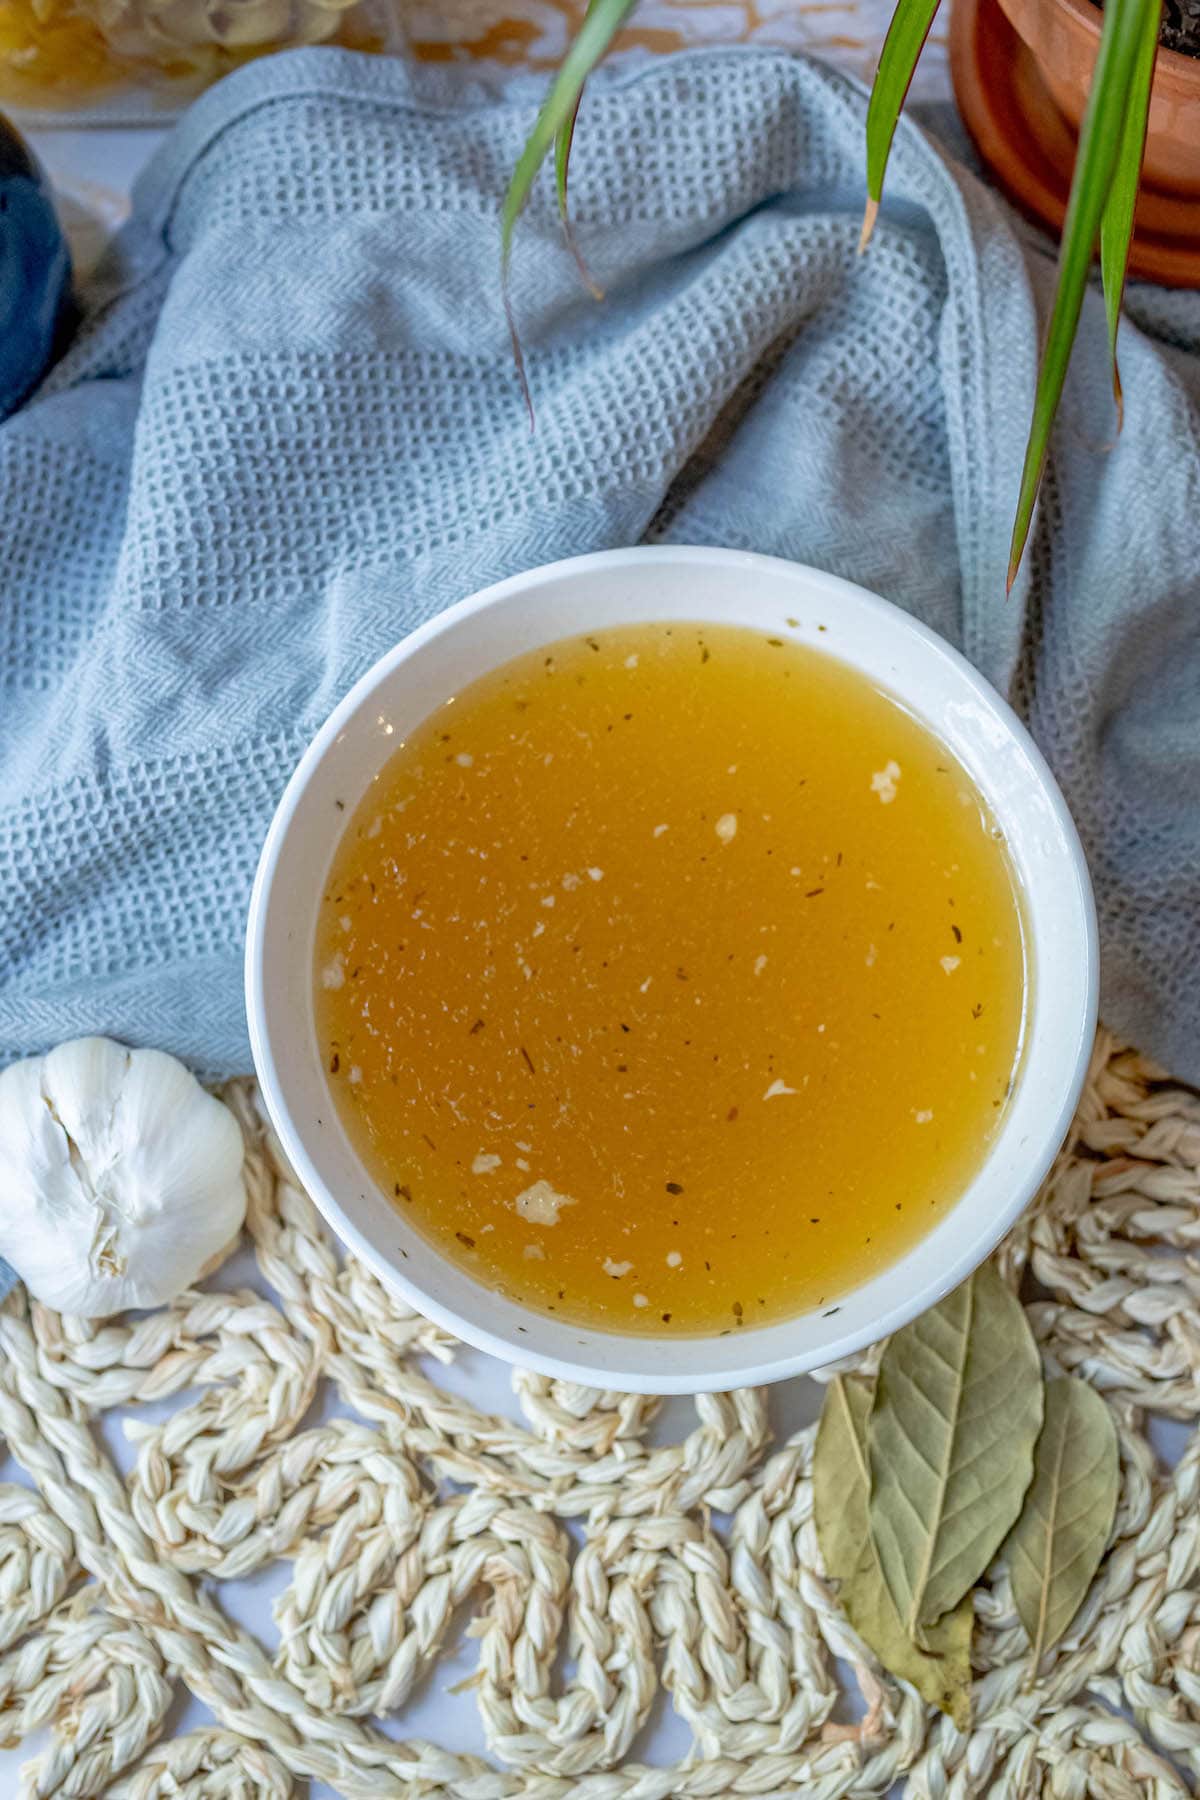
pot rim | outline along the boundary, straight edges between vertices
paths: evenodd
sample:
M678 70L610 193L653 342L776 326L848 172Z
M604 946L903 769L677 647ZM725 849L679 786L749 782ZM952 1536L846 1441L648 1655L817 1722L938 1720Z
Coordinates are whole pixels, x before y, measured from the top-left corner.
M1001 0L1005 10L1016 25L1015 13L1025 14L1046 5L1066 16L1097 48L1100 40L1102 8L1093 0ZM1153 89L1164 87L1185 92L1200 101L1200 57L1174 50L1160 44L1154 70Z

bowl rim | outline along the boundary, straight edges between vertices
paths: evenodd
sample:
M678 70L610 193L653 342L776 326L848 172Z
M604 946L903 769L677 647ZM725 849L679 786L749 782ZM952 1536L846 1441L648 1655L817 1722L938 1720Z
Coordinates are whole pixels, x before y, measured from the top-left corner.
M299 1183L345 1248L371 1269L389 1291L456 1338L502 1360L543 1375L602 1389L665 1395L719 1392L760 1385L828 1366L881 1340L941 1300L985 1260L1022 1214L1049 1172L1070 1127L1091 1060L1098 1012L1099 954L1095 906L1086 860L1072 816L1045 759L1016 713L978 670L940 634L880 595L813 566L756 552L694 545L653 545L594 552L541 565L489 585L431 616L382 655L349 689L311 739L283 791L265 837L250 896L244 966L247 1019L254 1067L268 1118ZM949 665L966 688L998 718L1027 760L1067 848L1080 909L1082 970L1074 1059L1059 1101L1025 1173L973 1241L866 1325L831 1336L818 1355L800 1351L721 1374L715 1333L670 1341L694 1347L699 1360L713 1362L701 1378L652 1370L657 1337L594 1330L598 1341L645 1346L646 1372L615 1371L513 1342L432 1297L357 1225L320 1176L289 1106L271 1045L263 971L267 906L282 850L315 772L363 703L405 662L482 610L577 573L614 572L647 562L726 567L744 576L762 571L810 579L832 600L843 599L911 634ZM538 1310L511 1303L531 1320L546 1324ZM992 1149L971 1180L979 1180L994 1158ZM926 729L934 729L915 701L908 700ZM1035 997L1025 1029L1031 1031L1040 1003ZM435 1244L426 1239L434 1257L452 1268Z

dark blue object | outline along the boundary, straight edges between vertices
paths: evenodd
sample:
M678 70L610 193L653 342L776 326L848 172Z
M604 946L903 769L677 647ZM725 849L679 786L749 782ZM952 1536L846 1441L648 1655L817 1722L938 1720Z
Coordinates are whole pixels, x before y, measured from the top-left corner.
M27 147L7 121L0 117L0 419L12 412L35 387L62 346L71 318L69 255L42 172Z

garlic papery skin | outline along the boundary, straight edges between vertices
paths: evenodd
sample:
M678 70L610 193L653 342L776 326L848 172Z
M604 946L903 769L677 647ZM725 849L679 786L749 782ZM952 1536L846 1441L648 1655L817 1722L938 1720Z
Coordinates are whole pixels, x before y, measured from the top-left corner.
M130 1049L98 1036L65 1043L46 1055L12 1064L0 1074L0 1251L35 1297L59 1311L89 1318L165 1304L217 1264L240 1230L245 1212L242 1133L232 1114L175 1058L154 1049Z

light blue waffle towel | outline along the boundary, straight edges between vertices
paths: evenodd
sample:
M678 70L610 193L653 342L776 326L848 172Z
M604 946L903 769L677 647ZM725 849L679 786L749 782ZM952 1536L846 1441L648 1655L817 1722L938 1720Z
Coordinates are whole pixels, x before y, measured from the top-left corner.
M1182 1077L1200 1074L1200 305L1139 289L1120 338L1128 416L1115 448L1099 295L1090 296L1026 580L1006 602L1004 567L1052 266L997 199L911 123L900 129L876 243L860 259L864 95L820 66L770 53L707 51L594 84L581 115L573 182L580 237L608 299L598 307L581 288L544 184L519 229L514 286L538 417L532 436L514 377L498 290L497 206L533 110L418 77L397 63L313 49L238 73L192 107L152 166L78 342L32 402L0 430L0 1062L87 1031L172 1049L210 1077L249 1067L240 964L251 875L272 809L307 739L355 678L419 620L488 582L553 558L649 538L748 547L824 566L893 598L954 640L1022 710L1065 787L1090 853L1102 920L1104 1016Z

